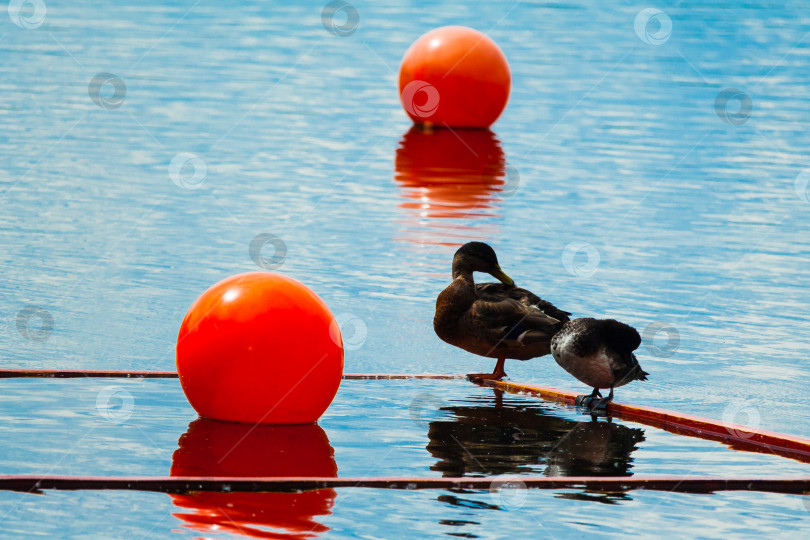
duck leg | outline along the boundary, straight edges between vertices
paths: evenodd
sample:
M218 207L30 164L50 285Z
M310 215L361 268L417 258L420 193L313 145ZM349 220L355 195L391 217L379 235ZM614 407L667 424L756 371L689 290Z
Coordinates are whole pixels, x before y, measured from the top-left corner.
M602 398L591 407L594 410L598 410L607 411L607 404L613 401L613 386L610 387L610 392L606 398Z
M593 408L593 404L599 397L601 401L602 396L598 388L594 388L592 393L589 395L581 395L576 397L575 401L575 405L589 408Z
M466 375L471 379L499 380L506 376L504 368L505 362L505 356L498 358L494 371L491 374L487 373L473 373Z
M595 402L592 402L591 407L591 411L607 411L607 406L612 400L614 396L613 390L613 386L610 387L609 395Z
M596 387L590 396L578 396L576 399L575 404L580 406L587 407L591 412L592 416L596 416L600 412L602 416L607 413L607 406L612 400L614 396L613 389L611 385L609 394L607 397L603 397Z

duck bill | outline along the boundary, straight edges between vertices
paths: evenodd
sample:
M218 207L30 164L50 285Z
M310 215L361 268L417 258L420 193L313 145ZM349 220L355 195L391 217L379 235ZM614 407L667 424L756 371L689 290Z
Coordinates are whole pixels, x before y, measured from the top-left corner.
M514 285L514 281L510 277L504 273L502 269L498 265L491 275L503 283L509 285Z

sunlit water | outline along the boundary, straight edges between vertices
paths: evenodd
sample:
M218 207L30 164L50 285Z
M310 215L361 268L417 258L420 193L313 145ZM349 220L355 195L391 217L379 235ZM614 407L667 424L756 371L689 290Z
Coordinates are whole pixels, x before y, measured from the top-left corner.
M301 494L203 493L180 495L126 493L47 493L42 496L1 492L4 531L15 534L54 533L66 527L57 516L70 514L69 532L93 531L128 537L197 532L220 537L260 535L263 531L303 538L327 532L388 537L399 521L426 533L489 537L494 527L513 535L525 535L536 528L551 535L574 534L582 527L600 533L653 530L661 524L674 527L687 511L691 519L683 534L702 534L708 524L723 524L715 533L741 533L751 525L793 534L801 528L807 501L801 496L740 493L688 496L635 491L606 493L584 490L537 491L498 479L524 474L550 476L714 475L733 476L806 475L809 465L771 455L730 450L721 444L682 436L616 419L593 421L574 410L522 396L500 395L464 381L346 381L320 425L259 427L196 418L175 381L6 381L6 393L0 401L0 429L15 436L4 443L1 470L12 474L228 476L421 476L494 476L490 490L458 490L417 493L363 489L325 489ZM415 525L411 516L422 516Z
M431 324L434 298L448 281L452 251L470 238L492 242L506 271L519 283L578 316L615 317L635 326L645 335L639 357L651 380L618 389L617 398L809 437L807 307L810 303L810 205L806 186L810 17L803 2L665 2L655 5L672 21L670 35L660 17L638 32L633 23L645 5L628 3L458 3L397 5L354 2L361 24L349 37L333 36L321 22L322 2L228 6L206 1L131 6L49 1L44 21L28 6L16 22L0 13L0 266L0 361L4 367L173 369L176 331L188 306L207 286L232 273L259 269L248 248L258 234L281 237L287 252L279 270L308 284L346 321L346 372L464 372L490 369L493 365L436 339ZM414 493L338 490L334 504L312 522L349 536L388 537L403 523L424 537L447 532L481 536L647 533L678 526L688 535L793 534L808 512L797 497L736 493L706 496L635 493L613 505L531 490L524 505L504 511L485 494ZM178 440L194 417L175 382L3 382L3 473L167 474ZM398 63L406 47L424 31L443 24L465 24L486 31L500 44L512 64L513 90L508 108L490 133L414 134L395 93ZM466 422L414 424L407 417L411 401L422 393L444 397L444 389L410 382L395 413L377 405L392 402L386 386L343 389L322 424L340 474L484 474L506 460L453 461L442 446L426 439L431 431L463 437ZM2 529L24 534L59 531L69 516L74 532L124 537L194 535L173 513L190 511L164 494L64 493L37 496L4 493ZM703 461L704 443L617 423L616 437L635 446L632 465L619 456L612 461L631 474L689 473L700 474L803 474L805 466L754 454ZM511 379L586 391L548 358L506 364ZM492 395L463 385L453 416L501 433ZM95 408L109 386L123 386L133 397L132 416L117 424ZM543 474L568 468L574 448L554 463L524 455L519 471ZM170 176L171 162L182 152L198 156L179 176L200 183L195 190L177 186ZM553 412L553 433L581 419L547 405ZM107 81L91 99L91 80L101 72ZM365 444L363 418L375 437ZM260 255L276 263L270 246ZM538 435L536 452L549 442Z

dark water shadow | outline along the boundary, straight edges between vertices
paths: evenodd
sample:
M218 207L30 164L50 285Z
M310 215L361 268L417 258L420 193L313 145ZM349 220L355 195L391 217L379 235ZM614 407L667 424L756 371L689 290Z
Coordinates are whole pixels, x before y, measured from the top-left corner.
M325 432L317 424L286 426L257 426L204 419L197 419L190 423L187 432L180 437L177 450L173 454L171 476L226 476L241 477L264 476L270 477L301 476L337 477L337 468L332 447ZM257 538L308 539L327 533L330 529L318 521L318 517L330 514L338 494L332 489L321 489L299 493L225 493L203 492L171 496L174 506L187 510L172 514L185 522L186 527L200 533L220 535L224 533Z
M427 451L437 460L431 469L449 477L458 476L536 475L553 476L632 476L632 453L645 438L643 429L633 428L603 420L578 421L566 419L550 408L504 397L502 392L495 391L493 396L470 398L474 404L442 407L443 418L429 423ZM502 510L501 498L491 497L483 501L462 496L475 492L451 489L452 494L439 496L438 500L454 506ZM624 492L605 493L583 490L584 491L555 493L555 497L588 500L611 504L632 498Z

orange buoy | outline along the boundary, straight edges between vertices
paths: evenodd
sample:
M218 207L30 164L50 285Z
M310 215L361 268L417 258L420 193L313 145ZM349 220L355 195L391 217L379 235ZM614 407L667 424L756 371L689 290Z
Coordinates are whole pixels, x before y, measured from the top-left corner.
M331 403L339 387L343 369L343 346L339 328L329 308L313 291L294 279L278 274L262 272L251 272L226 278L205 291L191 306L180 328L176 350L177 368L181 385L191 405L202 417L241 422L276 424L299 424L316 422Z
M511 74L507 60L503 52L493 40L481 32L464 26L444 26L430 31L418 38L405 53L399 73L399 91L402 104L406 112L415 123L435 126L485 128L494 123L505 108L511 90Z

